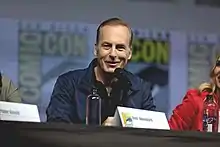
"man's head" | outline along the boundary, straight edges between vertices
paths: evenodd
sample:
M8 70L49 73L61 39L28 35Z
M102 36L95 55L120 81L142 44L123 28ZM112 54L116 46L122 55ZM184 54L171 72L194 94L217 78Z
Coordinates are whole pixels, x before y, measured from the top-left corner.
M95 46L94 53L98 60L98 64L99 66L104 72L109 73L113 73L116 68L124 68L129 60L131 59L132 53L132 46L133 34L131 29L126 22L118 18L112 18L102 22L99 26L97 30L96 42Z

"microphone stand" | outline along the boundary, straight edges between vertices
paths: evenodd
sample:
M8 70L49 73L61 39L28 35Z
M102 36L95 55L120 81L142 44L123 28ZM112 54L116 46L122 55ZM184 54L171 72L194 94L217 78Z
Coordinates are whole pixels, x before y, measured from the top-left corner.
M128 96L127 94L129 90L130 86L130 83L128 82L123 81L122 84L121 88L122 87L125 87L121 89L120 92L120 104L118 105L123 106L125 104L128 99L127 95Z
M117 105L122 106L123 106L124 95L125 93L123 89L120 90L119 104Z

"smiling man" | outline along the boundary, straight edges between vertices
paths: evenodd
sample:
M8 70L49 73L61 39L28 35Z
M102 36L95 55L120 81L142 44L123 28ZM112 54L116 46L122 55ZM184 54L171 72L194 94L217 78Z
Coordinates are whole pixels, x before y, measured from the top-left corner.
M132 46L133 34L131 28L122 20L118 18L112 18L107 20L106 20L100 24L97 30L96 42L94 48L94 53L96 57L90 64L88 68L71 71L59 76L55 84L49 105L47 109L47 122L85 123L86 113L86 98L91 92L92 87L96 87L99 95L102 99L102 123L109 117L113 116L117 106L129 107L148 110L155 110L154 100L151 94L151 85L124 69L124 75L129 80L129 84L122 82L122 80L115 78L115 69L119 68L123 69L131 58L132 56ZM121 97L121 92L124 95Z

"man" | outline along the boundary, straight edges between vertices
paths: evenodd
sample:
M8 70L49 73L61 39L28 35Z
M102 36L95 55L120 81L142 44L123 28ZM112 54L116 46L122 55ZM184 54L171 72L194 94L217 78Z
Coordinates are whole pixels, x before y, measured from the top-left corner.
M21 103L21 99L19 95L18 88L16 87L15 86L11 80L4 75L3 76L0 72L0 101L4 101L11 102Z
M58 77L56 82L54 88L49 105L47 109L47 121L52 122L84 123L85 123L86 107L86 98L91 92L92 87L94 86L98 89L98 93L102 99L102 123L108 118L114 115L117 105L126 107L130 107L140 109L151 110L155 110L155 107L151 93L150 84L146 83L141 79L126 71L126 76L130 82L130 86L126 85L120 84L119 80L115 82L114 72L116 68L124 68L132 56L132 42L133 34L131 28L124 22L120 19L116 18L111 18L101 23L97 30L96 43L94 49L94 53L96 57L90 64L88 68L68 72ZM125 94L121 100L120 93L122 89ZM126 89L124 88L129 87Z

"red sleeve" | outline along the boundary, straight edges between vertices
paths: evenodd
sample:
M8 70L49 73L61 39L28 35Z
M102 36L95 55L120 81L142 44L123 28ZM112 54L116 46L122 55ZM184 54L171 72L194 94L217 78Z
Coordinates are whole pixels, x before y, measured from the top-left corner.
M184 97L182 103L177 106L173 111L173 115L170 118L168 122L171 130L190 130L191 126L193 122L193 120L195 116L197 107L197 103L195 102L195 98L198 97L198 91L193 89L194 90L189 90L185 96Z

